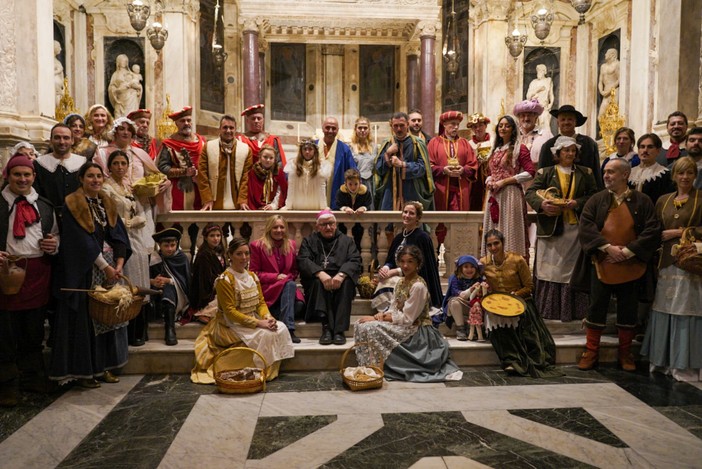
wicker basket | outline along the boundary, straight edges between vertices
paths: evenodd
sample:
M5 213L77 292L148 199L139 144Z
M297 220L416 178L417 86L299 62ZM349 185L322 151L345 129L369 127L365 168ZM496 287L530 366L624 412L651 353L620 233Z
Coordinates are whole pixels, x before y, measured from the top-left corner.
M5 295L13 295L19 293L25 280L27 265L27 258L11 255L8 256L4 265L0 269L0 291ZM23 262L23 266L19 265Z
M88 308L90 316L96 321L109 326L112 326L126 322L136 317L139 313L143 304L144 297L139 295L134 294L135 288L127 276L123 275L120 277L124 279L133 295L133 300L129 307L122 310L117 309L118 304L113 302L106 302L99 298L95 292L88 292L88 297L89 304Z
M255 393L265 391L266 380L268 368L268 365L264 357L256 350L246 347L231 347L216 356L213 362L213 374L218 389L221 393L232 394L242 394ZM260 372L260 378L251 380L233 381L221 379L220 376L224 372L242 369L227 363L227 357L236 351L247 351L259 357L264 365L264 369L258 369Z
M675 257L675 264L680 268L695 275L702 275L702 254L699 254L695 244L696 240L693 233L696 227L689 227L684 230L679 244L673 247L673 254Z
M346 361L349 353L358 346L365 346L372 347L369 343L360 342L362 343L357 343L345 351L342 357L340 367L340 372L343 382L348 386L351 391L357 391L382 388L384 376L383 367L383 362L379 363L379 366L368 366L378 373L379 377L374 379L361 381L348 378L344 375Z
M568 201L562 198L558 189L554 187L550 187L546 189L537 190L536 193L541 199L546 200L557 206L563 206L567 205Z
M360 276L357 284L357 288L359 295L363 299L370 299L372 298L379 281L376 272L376 262L377 261L373 260L370 265L369 272L364 274Z
M138 179L132 186L133 193L139 197L156 197L158 194L160 184L168 178L163 174L154 174Z

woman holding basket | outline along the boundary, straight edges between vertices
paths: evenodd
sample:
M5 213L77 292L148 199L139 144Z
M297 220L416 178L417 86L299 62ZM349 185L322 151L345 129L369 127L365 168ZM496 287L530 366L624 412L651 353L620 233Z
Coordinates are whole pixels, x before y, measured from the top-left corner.
M130 242L123 222L119 215L117 206L103 190L104 176L102 169L98 164L88 162L81 167L78 174L81 187L66 197L62 219L62 240L59 253L60 257L59 277L62 287L70 289L91 289L106 282L113 283L122 275L124 265L131 254ZM115 383L120 380L110 371L125 366L128 356L127 331L126 323L108 326L93 320L88 313L88 296L85 292L65 291L59 299L54 328L54 340L51 358L50 379L62 382L77 380L79 385L86 388L101 387L96 378L107 383Z
M641 351L641 355L648 356L651 371L671 374L677 381L702 381L702 276L679 268L676 264L674 245L679 244L684 231L689 228L698 241L702 236L702 192L692 186L698 173L698 169L694 161L688 157L682 157L675 161L672 170L672 177L677 187L677 191L660 197L656 204L656 212L663 225L662 238L663 242L660 261L658 281L650 319ZM702 243L693 243L699 253L702 248Z
M265 366L256 355L253 360L256 367L261 368L268 366L266 377L269 381L278 376L280 361L294 356L294 350L289 332L286 326L272 317L266 304L258 277L248 269L250 254L249 246L245 240L237 237L230 242L227 251L230 266L216 279L215 286L218 306L215 318L202 329L195 343L195 365L191 373L191 381L198 384L214 384L214 364L216 356L230 347L244 346L256 350L267 360ZM242 368L249 366L250 361L241 359L241 364L235 362L232 366Z

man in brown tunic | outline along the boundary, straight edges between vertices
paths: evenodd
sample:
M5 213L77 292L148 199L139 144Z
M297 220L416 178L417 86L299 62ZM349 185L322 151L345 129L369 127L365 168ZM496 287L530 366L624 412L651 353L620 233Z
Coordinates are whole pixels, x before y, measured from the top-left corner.
M649 197L642 193L628 188L627 182L631 169L629 163L621 158L607 162L604 172L605 189L592 196L584 206L579 222L579 235L582 251L572 282L574 286L590 291L590 303L585 323L587 327L587 338L586 349L577 365L582 371L594 368L598 362L600 338L606 324L606 316L611 295L617 296L617 324L619 341L619 362L624 371L635 371L636 367L630 349L635 332L638 299L641 293L642 279L661 240L661 226L655 214L654 206Z

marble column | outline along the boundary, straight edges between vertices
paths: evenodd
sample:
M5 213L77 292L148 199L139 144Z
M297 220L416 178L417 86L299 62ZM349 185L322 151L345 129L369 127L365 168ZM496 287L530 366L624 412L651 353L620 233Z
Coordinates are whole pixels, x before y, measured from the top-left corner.
M432 136L435 132L435 122L436 106L435 102L436 96L435 42L436 40L436 32L439 25L435 22L420 22L420 56L419 60L420 64L420 82L421 92L420 107L423 117L423 129Z
M322 45L322 53L324 68L324 106L322 119L327 116L334 116L339 120L344 113L343 104L344 101L343 88L344 81L341 72L343 69L344 46L337 44Z
M591 80L590 65L591 25L587 23L577 26L577 34L575 74L576 79L575 86L575 103L570 103L560 102L560 106L567 104L572 104L585 115L590 117L587 122L584 128L580 128L578 132L595 137L597 109L595 105L591 106L590 103L596 103L593 93L594 93L593 84L597 82Z
M631 76L635 78L629 81L627 125L635 131L638 136L649 131L652 118L652 104L649 99L642 99L642 97L650 95L654 82L652 74L653 63L650 56L654 30L652 12L652 6L653 0L639 0L640 4L631 9L631 44L636 46L630 47L629 51L631 63L631 70L635 71Z
M420 102L421 96L419 82L420 84L419 55L420 51L418 46L410 46L407 52L407 71L406 75L407 101L407 111L420 107Z
M266 103L266 53L268 49L268 42L263 38L259 36L258 43L259 71L260 83L259 90L259 103Z
M658 58L657 75L657 85L655 89L654 111L653 122L665 122L670 113L679 109L679 89L678 85L679 77L677 72L680 68L681 26L682 4L679 0L675 2L658 2L656 21L658 31L657 38L657 54ZM668 73L673 70L677 73Z
M87 111L88 107L88 80L87 73L77 71L84 71L88 69L87 18L84 8L73 12L73 44L74 72L72 75L72 81L69 85L75 102L76 109L83 111Z
M56 122L48 116L54 116L55 106L53 41L53 5L51 0L5 0L0 15L0 156L6 153L5 149L12 146L20 140L29 140L36 144L42 143L48 139L51 126ZM29 29L21 25L32 25Z
M243 43L243 64L244 108L254 105L260 104L261 74L259 62L258 43L259 31L255 20L244 20Z
M195 107L199 97L199 70L196 66L200 46L197 31L197 23L185 12L177 11L164 12L163 23L168 26L169 35L164 47L158 57L154 57L154 66L158 66L159 57L163 66L163 102L165 106L165 96L170 94L172 110L177 110L187 105ZM192 120L197 121L197 116L194 112ZM198 77L191 80L183 77ZM161 116L156 115L155 121ZM147 47L151 47L147 42Z

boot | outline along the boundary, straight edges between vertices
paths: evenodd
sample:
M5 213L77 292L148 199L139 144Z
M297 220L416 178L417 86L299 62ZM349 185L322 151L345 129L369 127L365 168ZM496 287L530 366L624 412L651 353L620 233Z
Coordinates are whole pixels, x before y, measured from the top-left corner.
M165 344L168 346L172 346L178 343L175 330L175 306L168 304L165 308L164 314L165 336Z
M635 330L631 328L622 328L618 328L619 350L619 364L624 371L632 372L636 371L636 367L633 355L630 350L632 341L635 335Z
M589 327L587 328L586 343L586 350L582 355L577 367L581 370L590 370L597 366L599 355L599 349L601 336L603 331L600 329L596 329Z
M466 337L466 326L464 325L462 326L457 326L456 329L456 338L458 341L462 341L473 340ZM472 335L472 331L471 329L471 333Z
M333 336L328 324L324 323L322 325L322 334L319 340L320 345L331 345L333 341Z

